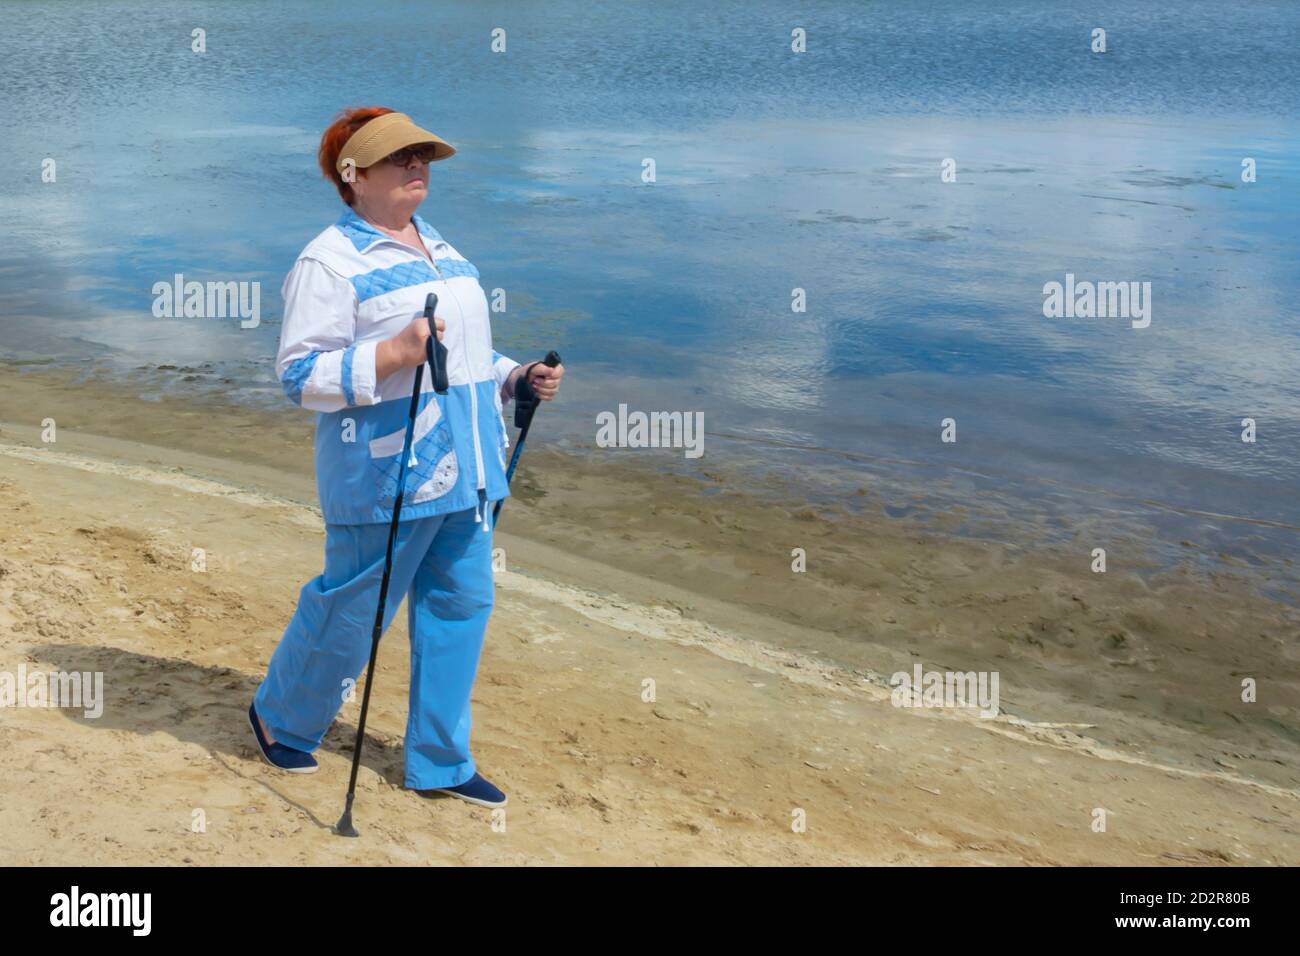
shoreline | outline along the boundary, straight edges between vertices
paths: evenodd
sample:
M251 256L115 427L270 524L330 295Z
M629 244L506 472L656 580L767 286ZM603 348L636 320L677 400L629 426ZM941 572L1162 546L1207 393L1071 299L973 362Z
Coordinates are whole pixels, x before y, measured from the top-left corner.
M548 411L545 449L559 453L559 461L605 462L609 468L647 475L670 474L694 480L706 495L728 487L754 499L789 500L794 496L819 512L843 503L849 512L910 520L921 532L973 541L991 541L1022 554L1030 548L1060 552L1085 533L1128 553L1128 570L1147 576L1186 568L1204 574L1237 573L1272 599L1300 608L1300 567L1288 545L1300 528L1284 520L1161 499L1138 491L1041 474L1026 475L970 462L948 463L883 454L868 455L846 449L710 429L710 456L688 467L681 458L649 449L623 449L615 456L574 423L587 421L606 382L598 377L586 394L571 393L563 406ZM150 428L177 417L194 419L196 408L217 410L237 428L267 431L277 443L304 440L310 467L312 414L287 404L279 390L261 386L250 400L250 384L218 376L212 365L122 367L109 362L85 368L46 361L0 360L0 369L29 380L44 402L88 379L107 394L156 407ZM276 456L243 444L225 444L223 453L280 470L311 475L295 448ZM193 451L205 450L181 430L170 428L159 444ZM120 437L131 437L100 418L93 427ZM234 399L213 390L220 382L231 388ZM205 377L208 383L192 393L190 382Z

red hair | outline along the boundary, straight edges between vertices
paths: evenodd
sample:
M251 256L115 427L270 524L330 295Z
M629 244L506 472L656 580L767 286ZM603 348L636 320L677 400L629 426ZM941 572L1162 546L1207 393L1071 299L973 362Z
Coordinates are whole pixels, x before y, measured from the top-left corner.
M350 184L344 181L337 168L338 157L347 141L364 124L377 117L394 112L388 107L360 107L343 110L322 135L317 159L325 177L333 182L344 202L351 206L355 197Z

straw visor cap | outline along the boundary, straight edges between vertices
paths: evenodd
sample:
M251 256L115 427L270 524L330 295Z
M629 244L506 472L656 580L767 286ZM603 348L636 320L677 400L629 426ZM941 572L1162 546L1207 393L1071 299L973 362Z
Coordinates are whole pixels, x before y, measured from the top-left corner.
M456 149L440 137L416 125L406 114L394 112L374 118L361 127L347 140L339 154L336 165L341 174L350 158L357 168L367 168L394 152L405 147L427 143L435 144L434 161L445 159L456 153Z

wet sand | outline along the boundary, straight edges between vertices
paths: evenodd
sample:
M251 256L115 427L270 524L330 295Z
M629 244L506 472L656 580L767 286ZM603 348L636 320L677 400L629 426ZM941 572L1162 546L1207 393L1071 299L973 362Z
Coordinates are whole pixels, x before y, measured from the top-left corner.
M1086 545L1057 550L954 538L941 525L885 518L867 494L852 507L810 508L778 486L768 499L739 493L724 479L700 481L531 445L495 539L506 560L475 692L474 753L482 771L510 794L503 833L490 811L401 789L408 659L402 612L383 642L358 799L363 841L342 841L327 832L341 809L359 704L346 705L320 752L322 770L309 778L278 774L255 754L243 714L304 582L320 571L323 538L311 473L311 415L133 400L129 389L46 370L8 373L0 414L0 671L104 671L107 702L97 720L68 709L0 709L2 863L587 863L1294 864L1299 860L1300 618L1293 607L1266 599L1240 567L1205 576L1188 567L1155 571L1134 550L1093 575ZM891 707L886 678L919 662L927 669L999 672L1002 714L987 720L964 711ZM1258 680L1258 702L1241 702L1241 681ZM55 418L57 442L41 442L40 421ZM792 548L806 550L807 571L791 572ZM1092 831L1096 807L1109 811L1106 833ZM205 549L207 571L191 570L192 548ZM655 681L657 700L641 699L646 678ZM206 832L191 831L196 809L206 816Z

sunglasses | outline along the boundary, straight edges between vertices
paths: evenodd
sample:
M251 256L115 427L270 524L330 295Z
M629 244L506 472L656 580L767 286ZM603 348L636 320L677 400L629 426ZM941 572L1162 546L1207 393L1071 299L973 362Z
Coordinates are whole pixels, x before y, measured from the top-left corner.
M432 162L437 154L437 147L433 144L419 144L413 146L405 147L394 152L385 157L385 161L394 165L401 167L409 165L412 159L418 159L427 164Z

